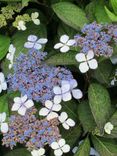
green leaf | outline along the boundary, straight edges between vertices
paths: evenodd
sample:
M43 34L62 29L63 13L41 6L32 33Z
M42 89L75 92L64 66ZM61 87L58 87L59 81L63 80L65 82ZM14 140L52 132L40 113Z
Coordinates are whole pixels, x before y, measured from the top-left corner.
M79 52L74 51L70 51L67 53L62 53L58 52L58 54L56 54L50 57L46 60L46 63L50 65L78 65L78 63L75 59L75 55Z
M75 121L77 122L78 118L77 115L77 111L78 103L74 100L70 100L72 101L63 102L61 103L62 107L61 113L62 112L66 112L68 114L69 118L71 118Z
M22 0L22 7L26 6L27 4L28 6L28 2L31 0Z
M87 5L86 6L85 10L87 17L90 22L94 22L95 20L95 11L96 5L96 1L93 1L91 2Z
M113 13L105 6L105 10L108 16L111 20L113 22L117 22L117 15L116 15Z
M81 127L78 125L77 125L74 127L69 129L69 131L65 130L62 128L61 133L62 137L66 140L66 143L70 145L71 149L72 148L79 138L81 134Z
M12 43L16 48L15 57L16 59L17 55L18 57L20 53L27 53L28 51L25 47L24 49L24 44L27 40L27 37L30 35L35 35L41 38L44 37L42 38L46 38L47 36L46 28L45 25L41 24L39 26L32 24L34 23L30 23L28 24L27 25L27 30L23 32L24 31L18 31L13 35L12 39ZM7 59L3 62L2 67L3 71L5 75L6 75L13 72L13 69L9 70L8 65L9 65L9 61ZM14 58L14 63L15 61L15 60Z
M110 86L110 79L113 69L112 62L111 64L110 60L105 60L101 62L100 61L98 68L93 72L92 76L99 82L106 85L106 86Z
M88 21L85 14L83 10L77 6L69 2L59 2L61 3L57 3L53 5L52 6L52 7L54 11L61 20L68 25L77 30L79 30L79 28L82 28L84 24L88 23Z
M63 23L61 23L58 28L58 33L59 37L63 35L63 34L67 34L71 39L74 38L74 35L77 34L77 31L73 29L67 25Z
M112 6L115 13L116 15L117 13L117 0L110 0Z
M111 102L109 94L106 88L100 85L101 84L92 83L89 88L88 91L89 104L93 115L96 123L101 132L102 132L103 128L105 124L108 120L110 115L111 109Z
M18 148L20 149L16 149L12 151L11 151L4 155L5 156L31 156L31 153L25 149L23 148Z
M101 23L105 23L103 24L107 23L111 23L111 21L106 13L105 8L104 10L104 5L103 1L96 1L95 15L98 22Z
M82 125L85 132L85 133L90 132L91 132L95 129L96 125L95 121L92 114L91 110L89 106L88 101L84 101L80 103L78 107L78 111L79 119Z
M7 116L9 116L9 114L8 101L7 94L0 96L0 113L5 112L6 112Z
M89 156L90 152L90 143L88 138L86 138L81 145L80 145L78 150L74 156Z
M99 152L100 156L117 156L117 145L115 141L110 139L109 140L107 139L102 138L94 136L93 135L92 139L94 146L98 152Z
M0 60L2 60L5 56L8 50L10 43L10 38L7 36L0 35Z

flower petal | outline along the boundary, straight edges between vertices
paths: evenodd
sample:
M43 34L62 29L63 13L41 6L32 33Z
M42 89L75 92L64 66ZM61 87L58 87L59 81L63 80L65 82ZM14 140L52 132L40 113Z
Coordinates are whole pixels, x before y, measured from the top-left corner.
M69 130L70 129L69 125L65 122L61 125L63 125L64 129Z
M26 102L27 98L28 98L27 95L25 95L21 97L21 99L22 103Z
M15 103L20 103L21 105L22 102L20 97L15 97L14 100Z
M47 120L50 120L58 117L58 114L55 112L50 112L47 116Z
M62 106L59 104L54 104L52 108L53 111L57 111L57 112L61 110Z
M57 104L61 103L62 99L62 95L55 95L54 98L54 103Z
M67 144L62 147L62 151L65 153L68 153L70 150L70 146Z
M33 42L26 42L24 45L25 48L30 48L28 49L33 48L34 44Z
M79 89L73 89L72 92L74 98L77 99L81 99L83 95L82 91Z
M86 55L87 60L93 59L94 58L94 54L93 50L89 50L91 51L88 51L87 56Z
M6 113L4 112L0 114L0 122L4 122L6 119Z
M68 118L66 122L70 127L74 127L75 125L75 124L74 120L73 120L69 118L69 120Z
M54 151L55 156L62 156L63 154L62 150L60 149L58 149Z
M64 46L62 43L58 43L54 45L54 49L58 49Z
M33 19L33 21L35 25L39 25L40 24L40 20L38 19Z
M14 103L11 109L13 111L18 111L21 106L21 104L19 103Z
M78 53L75 57L78 62L81 62L86 61L86 57L84 53Z
M43 108L39 111L39 115L43 116L47 116L50 111L50 110L47 109L47 108Z
M25 106L21 106L18 111L19 114L23 116L25 115L27 108Z
M60 147L64 146L66 142L65 143L65 139L60 139L58 142L58 143Z
M4 82L5 78L3 73L1 71L0 74L0 81L1 83Z
M93 60L88 61L89 66L91 69L95 69L98 68L98 64L96 59L91 59Z
M75 79L71 79L73 80L70 80L70 83L71 89L76 88L78 84L76 80Z
M24 105L26 108L32 108L30 107L34 106L34 102L31 100L29 100L25 102Z
M84 62L79 65L79 69L82 73L86 73L89 69L89 67L87 63L88 62Z
M65 44L65 42L66 44L69 39L69 36L67 35L63 35L60 37L60 41Z
M48 40L45 38L40 38L37 42L37 43L42 44L46 44Z
M31 155L34 156L38 156L38 154L37 150L33 150L32 152L31 150Z
M62 92L61 93L61 88L58 86L54 86L53 90L54 94L61 94Z
M60 47L60 51L63 53L65 53L69 51L70 50L69 46L65 45L61 48Z
M48 109L52 109L53 105L53 102L49 100L47 100L45 101L45 105Z
M35 43L33 48L38 50L42 48L42 45L41 44L36 42L37 43Z
M36 35L29 35L28 37L28 41L32 42L36 42L37 38L38 39Z
M43 156L45 153L45 149L44 148L40 148L38 151L38 156Z
M70 92L66 92L68 93L65 93L62 95L63 101L66 101L64 102L69 101L73 98L72 97Z
M2 85L2 90L6 90L7 88L7 84L8 83L4 82L0 85Z
M68 46L72 46L77 42L73 39L72 39L68 41L67 44Z
M6 123L2 123L1 126L1 132L3 133L7 133L8 131L8 124Z
M57 142L53 142L51 145L51 148L55 150L59 148L59 146Z
M65 122L68 117L67 113L66 112L62 112L58 118L61 123Z
M62 93L63 94L70 91L70 87L71 87L69 83L67 85L67 83L63 85L62 85L61 89Z

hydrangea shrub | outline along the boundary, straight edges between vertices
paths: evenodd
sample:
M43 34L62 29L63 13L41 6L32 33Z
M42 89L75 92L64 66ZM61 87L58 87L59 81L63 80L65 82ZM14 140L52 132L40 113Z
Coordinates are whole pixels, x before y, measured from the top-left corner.
M102 0L97 1L67 0L50 0L46 1L36 0L35 1L29 0L0 0L0 6L1 10L0 15L0 147L2 156L31 156L107 156L117 156L117 113L116 109L117 103L117 24L117 0L110 0L106 1Z

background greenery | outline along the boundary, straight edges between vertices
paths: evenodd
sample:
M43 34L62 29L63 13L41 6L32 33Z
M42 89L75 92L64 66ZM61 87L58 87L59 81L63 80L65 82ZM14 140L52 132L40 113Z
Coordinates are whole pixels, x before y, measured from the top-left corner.
M114 70L116 69L116 65L112 65L111 61L109 59L101 58L99 61L99 67L97 70L89 72L87 75L82 75L78 70L78 64L74 59L76 54L80 50L76 49L71 49L70 53L63 54L53 50L53 46L59 39L62 34L66 34L73 38L76 33L79 33L84 24L89 23L96 21L103 24L117 22L117 0L51 0L0 0L0 7L2 7L12 3L18 2L22 2L22 9L19 14L29 13L31 12L38 11L40 14L41 25L37 26L29 22L27 25L27 29L24 33L12 27L12 23L13 19L9 21L7 26L0 29L0 53L1 69L6 76L13 71L9 71L8 66L9 62L5 58L10 43L13 43L16 48L17 46L16 57L21 51L26 53L25 48L24 50L23 45L27 38L28 34L34 34L40 37L47 37L49 41L44 50L48 52L48 56L46 62L48 64L66 66L71 70L74 76L79 82L79 88L81 88L84 94L83 98L80 102L73 100L63 104L63 110L67 112L71 118L77 122L76 126L66 133L66 131L62 129L61 132L62 136L65 138L67 143L74 147L82 138L84 141L80 146L80 148L74 156L89 156L90 146L94 147L100 154L100 156L117 156L117 113L116 109L117 95L117 86L111 87L110 82L114 74ZM3 156L30 156L31 154L19 144L12 152L10 149L7 149L0 144L0 155ZM3 92L0 98L0 112L6 111L9 117L10 113L9 108L13 98L17 93L9 93ZM103 129L106 122L112 121L114 129L111 135L105 135ZM53 156L53 152L49 150L46 156ZM117 52L117 51L115 47L114 52L115 57ZM67 156L73 155L73 153L68 153ZM29 2L27 6L24 5ZM16 14L14 17L18 15ZM2 134L0 137L2 138Z

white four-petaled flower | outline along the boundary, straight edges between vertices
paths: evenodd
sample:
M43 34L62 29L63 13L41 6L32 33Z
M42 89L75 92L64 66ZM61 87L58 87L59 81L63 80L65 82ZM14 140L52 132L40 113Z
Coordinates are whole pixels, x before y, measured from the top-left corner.
M62 80L61 83L61 87L57 86L54 86L53 91L55 95L54 97L54 101L57 103L59 103L62 101L60 100L67 101L68 101L72 99L72 94L75 99L79 99L82 98L83 95L80 89L76 89L77 85L78 85L76 80L74 79L69 80L71 81Z
M53 103L52 101L48 100L45 102L45 107L43 108L39 111L39 115L46 116L48 121L49 120L50 120L59 116L58 115L56 112L60 111L62 107L61 106L60 104Z
M32 156L44 156L45 152L45 149L43 148L38 149L40 150L34 150L31 152Z
M34 24L39 25L40 24L40 20L38 19L39 15L39 13L38 12L35 12L31 14L31 18L34 23Z
M75 125L74 119L73 121L70 117L69 119L68 116L66 112L62 112L58 118L60 122L61 122L63 127L67 130L69 130L70 127L74 127Z
M6 113L4 112L2 113L0 113L0 129L2 133L7 133L8 131L8 124L5 122L6 118Z
M53 142L51 145L51 147L54 151L55 156L62 156L64 152L65 153L68 153L70 150L70 146L67 144L66 143L64 139L61 139L57 142Z
M111 134L111 130L112 131L114 127L111 122L107 122L104 127L104 129L107 134Z
M13 44L10 44L9 48L8 52L9 50L9 52L6 57L10 62L9 67L9 69L11 69L13 65L14 54L15 54L16 49Z
M25 31L27 29L24 21L20 20L18 23L17 29L20 30Z
M35 103L31 100L28 100L28 99L27 95L25 95L21 97L15 97L14 99L14 103L12 107L12 111L18 111L19 114L23 116L24 116L27 110L27 109L31 108L34 104Z
M75 58L76 58L77 61L80 62L79 69L82 73L86 73L89 69L96 69L98 66L97 60L95 59L94 58L94 53L91 49L90 52L89 50L87 54L82 53L78 53Z
M46 38L42 38L38 39L38 37L34 35L29 35L27 40L28 40L24 45L25 48L32 49L33 48L38 50L41 49L43 44L47 43L48 40Z
M68 52L70 50L70 46L73 46L75 44L75 40L73 39L69 39L69 36L67 35L62 35L60 38L60 43L57 43L54 47L54 49L60 49L61 52L64 53Z
M2 90L6 90L7 88L7 84L5 80L4 74L1 72L0 73L0 92L1 94Z

